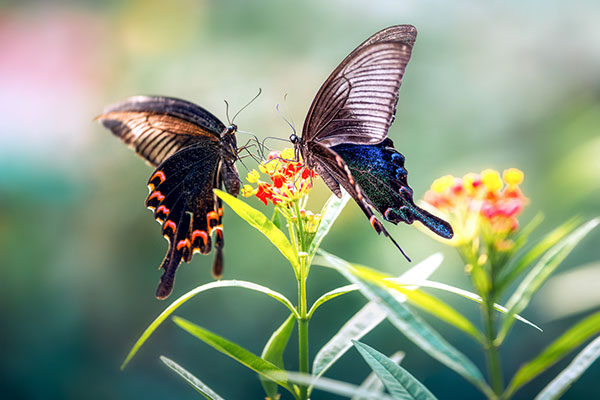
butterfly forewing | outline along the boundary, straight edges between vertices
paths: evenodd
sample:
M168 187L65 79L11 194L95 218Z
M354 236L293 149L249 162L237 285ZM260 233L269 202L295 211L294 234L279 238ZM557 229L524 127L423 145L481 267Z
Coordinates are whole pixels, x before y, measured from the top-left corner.
M387 136L387 132L393 120L402 78L412 50L412 45L401 42L386 42L373 43L365 46L361 46L342 62L324 83L312 104L305 122L303 132L304 141L317 141L328 146L334 146L341 143L374 144L381 142Z
M98 120L131 147L151 165L156 166L181 149L200 141L207 141L218 142L221 133L226 128L217 118L206 110L192 103L179 99L157 96L135 96L107 108Z

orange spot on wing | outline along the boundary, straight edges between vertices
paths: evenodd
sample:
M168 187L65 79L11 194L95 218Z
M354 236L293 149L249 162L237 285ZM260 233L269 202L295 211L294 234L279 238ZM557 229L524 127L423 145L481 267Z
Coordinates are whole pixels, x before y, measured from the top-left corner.
M158 214L158 212L162 212L167 216L169 215L170 211L165 205L162 205L158 207L156 211Z
M375 216L376 215L372 215L369 219L370 222L373 227L376 231L379 231L376 225L378 225L379 222Z
M219 216L217 212L213 211L212 211L207 214L207 224L210 229L211 225L211 221L213 220L217 221L219 220Z
M202 238L205 245L206 245L208 239L208 235L205 231L197 230L193 230L191 238L193 243L197 237L201 237Z
M149 201L155 198L159 200L160 201L164 200L165 196L160 193L159 191L155 191L149 196L147 200Z
M181 248L186 247L190 248L191 244L188 238L185 239L180 241L179 242L176 247L178 249L176 250L181 250Z
M169 220L165 222L163 230L165 230L169 228L173 228L172 229L174 233L176 229L176 225L175 222Z
M150 179L150 181L152 181L156 178L158 177L160 179L160 183L164 182L164 181L166 178L165 174L161 171L156 171L152 176Z
M221 236L222 236L223 226L221 225L219 225L212 228L211 228L209 233L211 236L213 232L216 231Z
M217 212L218 212L218 216L222 216L223 214L223 208L219 208Z

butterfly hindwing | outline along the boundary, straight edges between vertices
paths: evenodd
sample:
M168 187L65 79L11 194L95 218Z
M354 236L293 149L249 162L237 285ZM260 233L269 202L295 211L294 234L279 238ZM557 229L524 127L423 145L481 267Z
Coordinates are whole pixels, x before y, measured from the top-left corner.
M219 169L221 163L217 146L209 145L197 145L179 151L160 165L149 180L150 193L146 201L146 206L154 211L156 220L162 225L162 233L169 243L168 252L160 268L164 270L156 297L163 298L169 295L172 289L175 273L181 261L189 262L194 252L208 254L211 249L211 234L218 229L217 240L222 247L222 227L221 223L222 209L212 190L220 184Z
M452 237L452 229L448 223L415 205L413 198L413 192L407 181L407 171L404 165L404 156L395 150L391 139L387 139L376 145L362 145L342 144L332 148L345 162L350 170L352 175L372 205L383 215L384 219L396 224L400 222L411 224L416 220L422 223L441 237L448 238Z

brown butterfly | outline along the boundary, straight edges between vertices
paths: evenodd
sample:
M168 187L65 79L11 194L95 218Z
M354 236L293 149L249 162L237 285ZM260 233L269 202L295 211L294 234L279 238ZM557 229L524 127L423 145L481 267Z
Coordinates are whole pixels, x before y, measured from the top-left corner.
M223 229L222 220L223 210L220 199L215 196L212 189L224 187L228 193L237 196L240 190L240 180L234 163L237 158L236 125L226 126L210 112L188 101L166 97L135 96L106 108L103 114L97 118L102 124L131 147L155 169L148 182L150 192L146 200L146 206L154 212L154 217L162 226L162 233L169 243L168 251L160 267L164 270L156 294L159 299L166 299L172 291L176 271L182 260L188 263L196 252L203 254L210 253L213 240L216 252L213 265L213 275L218 278L223 274Z

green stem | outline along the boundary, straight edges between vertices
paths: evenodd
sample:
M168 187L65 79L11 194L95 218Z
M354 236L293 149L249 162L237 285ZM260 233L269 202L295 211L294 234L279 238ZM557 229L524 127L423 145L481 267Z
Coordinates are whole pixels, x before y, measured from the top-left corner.
M486 303L484 307L484 315L486 338L486 346L487 354L488 370L492 388L498 397L503 393L503 379L498 347L495 341L495 323L493 301L486 300Z
M307 314L306 289L306 274L306 257L302 256L300 259L300 277L298 281L299 290L298 291L298 299L300 319L298 321L299 359L299 372L307 374L309 373L309 362L308 339L308 326L309 320ZM308 390L306 385L300 385L300 399L304 400L308 399Z

